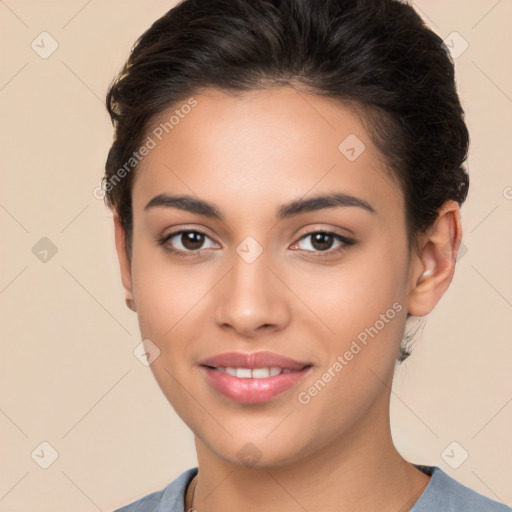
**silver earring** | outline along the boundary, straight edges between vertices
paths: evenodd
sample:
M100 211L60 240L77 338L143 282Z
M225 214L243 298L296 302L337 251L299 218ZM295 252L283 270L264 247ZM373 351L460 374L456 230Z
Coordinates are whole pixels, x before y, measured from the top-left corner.
M420 283L425 279L431 275L434 271L433 269L428 269L422 274L419 280L419 284Z

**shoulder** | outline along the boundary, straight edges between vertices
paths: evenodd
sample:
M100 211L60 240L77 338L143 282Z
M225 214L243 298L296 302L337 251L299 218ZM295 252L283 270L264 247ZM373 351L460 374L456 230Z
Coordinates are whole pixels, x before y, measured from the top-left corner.
M431 480L410 512L429 512L441 510L445 512L511 512L512 509L504 504L484 496L458 482L437 466L429 466L415 465L418 469L431 476Z
M134 502L116 510L113 512L184 512L184 498L187 487L190 482L197 473L198 468L196 467L187 470L180 475L163 489L147 495Z

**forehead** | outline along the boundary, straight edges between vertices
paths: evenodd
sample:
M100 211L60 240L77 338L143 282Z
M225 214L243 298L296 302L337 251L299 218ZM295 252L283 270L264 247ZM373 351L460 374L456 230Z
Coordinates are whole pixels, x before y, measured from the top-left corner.
M262 202L283 202L291 197L333 190L356 195L374 203L393 202L401 207L401 193L395 181L391 179L383 158L373 144L358 114L338 101L301 92L289 87L282 87L234 96L213 89L205 90L163 112L152 124L147 134L155 144L139 165L133 189L134 209L143 207L155 194L180 192L205 197L242 202L247 207L262 207Z

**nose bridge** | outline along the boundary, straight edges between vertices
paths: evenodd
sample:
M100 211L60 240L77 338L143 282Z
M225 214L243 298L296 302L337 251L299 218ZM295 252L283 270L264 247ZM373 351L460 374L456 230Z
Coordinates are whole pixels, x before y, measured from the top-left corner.
M252 245L249 240L246 245L240 244L233 259L233 266L223 282L223 287L216 306L215 316L218 324L222 326L228 325L242 334L248 336L255 335L258 328L264 326L268 328L282 328L289 320L289 310L284 286L278 281L267 267L270 263L267 252Z

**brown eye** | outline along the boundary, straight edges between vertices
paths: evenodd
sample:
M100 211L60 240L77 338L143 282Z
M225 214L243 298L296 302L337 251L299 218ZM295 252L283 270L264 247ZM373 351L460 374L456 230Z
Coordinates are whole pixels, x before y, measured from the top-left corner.
M200 249L204 242L205 237L206 236L202 233L191 231L185 231L187 232L182 232L180 236L180 240L182 244L186 249L191 250L196 250Z
M354 245L355 241L333 232L321 231L306 233L296 244L298 248L314 254L315 253L326 253L326 256L336 253L345 249L349 246Z
M317 250L322 251L330 249L334 241L334 238L331 234L319 232L311 235L311 245Z
M197 230L181 230L170 234L159 240L159 244L167 251L171 252L177 255L190 256L198 255L203 249L212 248L218 248L218 245L209 236L202 232ZM210 245L206 245L208 241Z

